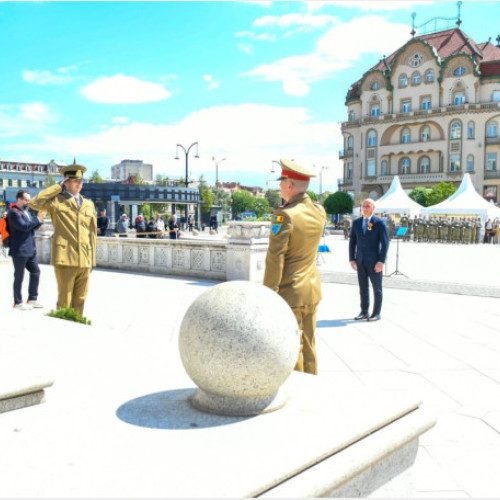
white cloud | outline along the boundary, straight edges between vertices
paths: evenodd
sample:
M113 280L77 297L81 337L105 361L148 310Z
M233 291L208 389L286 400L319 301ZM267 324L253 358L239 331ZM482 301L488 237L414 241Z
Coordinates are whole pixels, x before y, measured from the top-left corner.
M318 28L323 27L329 24L334 24L338 22L338 18L330 15L317 15L293 13L291 14L287 14L280 16L264 16L254 21L252 25L260 27L275 26L279 28L288 28L292 26L304 26L314 28Z
M237 46L239 50L240 50L248 55L252 55L253 51L253 48L251 44L238 44Z
M213 90L218 88L219 87L219 83L213 80L213 77L210 75L204 75L203 77L204 81L208 84L208 90Z
M322 54L330 56L343 61L353 61L359 59L364 53L389 54L408 41L410 37L410 27L405 24L392 23L378 16L369 16L361 18L356 18L349 22L341 24L330 29L318 42L318 51Z
M33 102L31 103L27 103L20 106L20 117L29 121L43 123L52 122L56 120L56 117L51 112L48 106L43 103L39 102Z
M249 76L266 81L281 81L284 93L300 97L308 94L310 83L334 76L336 72L349 67L365 53L385 54L389 55L398 47L405 43L410 38L408 25L391 23L378 16L368 16L361 18L356 18L349 22L336 25L328 30L318 41L316 52L309 54L284 58L268 64L261 65L242 75Z
M94 82L82 89L82 94L90 101L101 103L134 103L155 102L167 99L171 96L171 93L159 84L141 80L120 74L110 77L97 78Z
M238 180L237 170L249 170L264 174L269 172L272 160L284 156L292 157L307 165L316 164L337 165L332 158L332 150L339 149L342 141L339 126L336 122L316 122L304 107L288 108L248 103L239 105L206 108L192 113L179 123L158 125L137 122L114 125L95 134L69 138L52 135L45 144L38 146L40 150L50 151L50 155L69 158L73 156L90 158L90 163L104 160L108 166L124 158L139 158L145 161L154 161L155 174L161 172L173 176L183 175L184 162L173 161L177 142L187 146L195 141L199 142L200 159L189 161L190 172L197 177L199 173L213 169L212 156L223 156L227 159L224 163L224 168L233 171L230 178Z
M128 117L119 116L117 117L112 118L112 123L115 124L125 124L129 122L130 121Z
M72 83L78 79L79 77L68 75L71 70L76 69L73 67L69 67L65 68L61 68L57 71L62 74L55 74L49 71L31 70L23 70L22 75L23 80L29 83L33 83L39 85L63 85L67 84Z
M415 1L388 0L384 1L368 0L364 1L347 0L343 1L310 1L306 2L307 8L309 12L317 11L326 7L341 7L358 9L364 11L382 11L405 10L409 10L419 5L429 5L433 3L427 0Z

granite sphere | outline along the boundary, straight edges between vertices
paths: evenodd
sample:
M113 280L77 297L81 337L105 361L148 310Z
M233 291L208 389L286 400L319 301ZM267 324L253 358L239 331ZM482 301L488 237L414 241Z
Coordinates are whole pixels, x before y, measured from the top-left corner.
M296 319L288 304L276 293L261 284L245 281L230 281L215 286L198 297L187 310L180 326L179 346L182 362L188 374L200 389L191 400L197 408L214 413L229 415L252 415L275 409L283 405L286 399L278 390L291 373L297 361L300 348L300 335Z

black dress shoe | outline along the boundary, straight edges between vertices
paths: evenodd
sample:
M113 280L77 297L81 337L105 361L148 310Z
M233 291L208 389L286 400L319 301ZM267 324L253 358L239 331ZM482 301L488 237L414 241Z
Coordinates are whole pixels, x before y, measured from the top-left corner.
M361 312L359 315L354 318L354 320L362 320L370 318L369 317L369 315L370 314Z
M381 316L378 314L375 314L371 315L368 319L368 321L377 321L381 319Z

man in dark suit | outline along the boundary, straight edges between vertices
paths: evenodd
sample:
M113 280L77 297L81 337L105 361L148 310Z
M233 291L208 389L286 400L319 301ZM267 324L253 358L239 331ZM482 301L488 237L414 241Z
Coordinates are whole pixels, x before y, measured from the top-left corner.
M101 209L99 217L97 219L97 235L100 236L106 236L106 232L109 226L109 219L106 214L106 209Z
M9 255L12 257L14 266L14 308L22 310L28 310L34 307L38 308L43 307L38 301L38 289L40 274L40 270L36 255L36 249L34 232L43 222L43 213L39 213L37 217L33 216L29 213L28 208L30 201L30 194L24 190L18 190L16 197L16 204L11 207L7 216L7 221L10 233L10 240ZM29 272L30 276L29 280L28 297L27 303L23 305L22 294L22 286L25 269Z
M375 321L380 320L382 301L382 273L389 245L388 231L384 220L374 215L375 202L369 198L364 200L361 207L362 217L355 220L352 226L349 244L349 258L351 266L357 272L360 291L361 311L355 320L364 320ZM372 285L374 294L374 304L372 315L369 317L369 279Z

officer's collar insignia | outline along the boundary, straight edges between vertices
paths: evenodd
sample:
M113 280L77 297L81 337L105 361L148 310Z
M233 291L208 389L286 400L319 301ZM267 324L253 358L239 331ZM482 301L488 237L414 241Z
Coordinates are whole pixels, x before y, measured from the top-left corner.
M274 235L278 234L281 228L281 224L273 224L272 227L272 234Z

